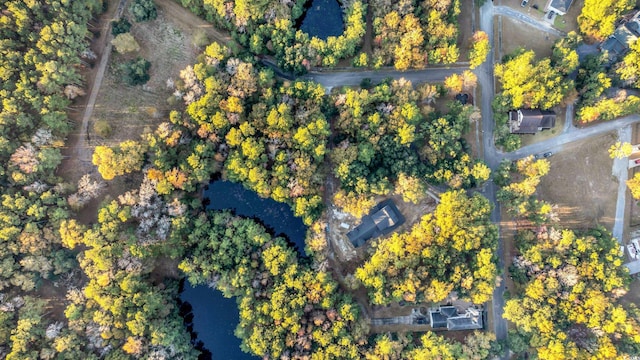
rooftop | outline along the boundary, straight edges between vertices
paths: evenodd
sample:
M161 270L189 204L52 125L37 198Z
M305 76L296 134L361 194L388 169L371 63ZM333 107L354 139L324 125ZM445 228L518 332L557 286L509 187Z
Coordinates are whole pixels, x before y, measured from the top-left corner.
M354 246L357 247L361 246L368 240L375 237L388 234L402 224L405 220L401 213L391 199L388 199L380 203L375 207L374 207L369 215L363 217L360 225L351 231L347 233L347 236Z

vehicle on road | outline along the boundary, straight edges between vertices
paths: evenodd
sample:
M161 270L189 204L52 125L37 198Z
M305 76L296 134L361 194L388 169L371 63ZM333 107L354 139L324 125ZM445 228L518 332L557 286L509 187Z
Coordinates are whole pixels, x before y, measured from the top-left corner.
M529 0L524 0L521 2L521 6L524 7L527 5L528 1Z
M534 155L534 159L536 160L544 158L547 158L553 155L553 152L549 151L541 154L536 154Z
M633 162L636 164L640 164L640 159L637 159Z

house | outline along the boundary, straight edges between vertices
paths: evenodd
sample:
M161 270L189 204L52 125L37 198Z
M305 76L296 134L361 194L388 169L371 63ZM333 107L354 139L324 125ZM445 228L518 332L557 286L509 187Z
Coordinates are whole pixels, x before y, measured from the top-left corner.
M429 314L430 324L433 329L446 329L451 331L456 330L462 330L479 329L483 328L483 324L482 311L476 308L472 307L467 308L464 313L459 313L457 308L454 306L442 306L442 305L437 308L429 309Z
M574 0L548 0L544 10L547 12L553 11L555 13L562 16L566 15L567 12L573 1Z
M556 114L552 111L545 111L538 109L519 109L518 111L509 111L509 124L510 132L514 134L534 134L540 131L553 128L555 126Z
M369 239L388 234L406 221L392 200L388 199L380 203L375 207L372 210L369 215L364 216L360 225L346 234L348 238L355 247L361 246Z
M599 47L601 51L607 51L610 62L614 62L617 59L625 54L629 49L630 45L640 37L640 11L617 28L614 33L601 43Z

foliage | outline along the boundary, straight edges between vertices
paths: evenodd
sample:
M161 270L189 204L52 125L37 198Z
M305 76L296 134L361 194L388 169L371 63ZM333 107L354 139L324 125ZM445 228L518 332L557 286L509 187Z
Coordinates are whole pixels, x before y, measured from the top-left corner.
M609 153L610 158L615 159L615 158L620 159L622 159L628 157L633 151L633 147L630 143L626 142L622 142L618 141L610 147L608 151Z
M582 107L595 105L606 90L610 88L612 84L612 80L607 74L605 67L606 60L604 55L591 55L581 62L576 79L576 86L580 94L579 103L577 107L579 114Z
M126 18L122 17L121 18L117 20L113 20L111 23L111 32L114 37L124 33L128 33L129 32L131 28L131 24Z
M397 70L406 70L412 68L423 68L430 63L442 63L447 64L456 62L459 56L459 52L456 43L458 33L457 24L457 17L460 12L460 2L457 0L441 2L431 0L422 2L413 1L389 2L375 0L370 3L374 17L373 24L375 33L373 54L371 64L377 68L381 66L393 64Z
M358 354L356 333L363 333L357 329L358 308L350 299L339 293L337 285L326 272L315 272L305 265L298 262L295 252L282 238L272 238L263 227L252 220L235 217L225 212L200 214L194 222L194 230L187 236L194 247L193 252L180 265L192 284L210 283L214 281L226 296L237 296L240 314L240 321L235 334L241 338L243 349L261 357L276 358L286 355L293 357L358 359Z
M176 112L171 115L172 124L164 124L147 139L155 153L152 159L153 166L148 172L158 183L160 193L168 193L174 188L192 191L195 183L205 181L223 163L225 176L230 180L240 182L260 195L291 205L296 216L302 217L305 223L310 224L320 215L322 207L321 188L324 184L323 170L320 166L327 151L329 125L322 110L324 106L324 89L318 84L301 81L283 84L276 83L273 72L255 69L253 64L229 57L225 50L214 44L207 48L202 62L184 70L181 75L184 86L179 90L186 105L186 116ZM173 173L179 175L180 181L174 181ZM182 141L187 136L191 141Z
M581 13L578 17L578 23L581 33L590 38L597 41L601 41L610 35L614 33L616 24L620 16L633 8L635 4L635 0L585 0Z
M304 1L294 1L267 0L259 1L236 0L224 1L181 0L182 5L206 19L232 31L235 40L256 55L270 54L274 55L280 68L297 74L304 73L312 66L335 66L339 60L354 55L366 31L366 5L360 0L344 2L344 32L339 36L332 36L324 40L310 36L295 27L296 21L304 12Z
M130 33L126 32L127 33L122 33L116 36L111 42L116 49L117 52L122 54L130 52L136 52L140 50L140 47L138 43L135 39ZM132 85L136 85L134 82ZM143 83L147 81L141 82Z
M125 141L113 148L105 146L96 146L92 159L93 164L97 166L100 173L105 180L112 180L114 177L140 170L144 159L145 145L134 141Z
M593 106L584 106L578 110L577 115L580 122L587 123L600 120L605 121L640 112L640 98L633 95L627 96L625 91L620 91L614 98L605 98L598 100Z
M503 90L498 98L502 105L508 109L533 108L548 109L561 103L574 86L573 81L563 78L563 72L570 69L563 63L552 64L549 58L536 62L534 51L521 51L502 64L496 64L495 69L496 77L501 81Z
M569 230L558 230L551 228L542 228L537 233L529 230L520 232L516 242L520 254L513 262L526 273L524 291L506 302L504 317L515 323L519 333L531 339L531 345L537 352L539 359L603 358L624 358L636 353L632 346L637 347L640 338L638 322L623 307L612 300L624 294L629 281L627 269L623 266L618 242L605 230L600 228L578 236Z
M369 260L356 270L356 276L368 290L371 301L375 304L386 304L394 301L403 300L413 302L438 302L446 298L450 292L455 290L463 297L467 297L474 303L483 303L491 298L495 283L497 271L493 254L497 243L497 228L490 223L491 206L488 201L479 195L468 198L463 191L451 191L441 195L441 202L433 214L427 214L407 233L400 234L394 233L391 237L381 240L375 246L375 252Z
M150 78L148 72L151 66L151 63L145 59L141 57L137 57L137 58L124 63L120 65L120 71L122 72L122 76L126 84L133 86L145 84Z
M110 124L107 120L99 120L94 123L94 124L93 128L96 134L101 137L105 138L109 138L112 134L113 130Z
M157 18L157 10L155 4L153 0L135 0L130 6L129 11L133 17L134 21L139 22L154 20Z
M158 196L146 178L139 190L130 192L107 204L99 210L97 223L87 230L73 221L64 223L61 229L65 245L71 247L81 246L85 249L79 257L80 264L88 280L82 290L70 290L70 302L65 311L69 324L67 339L86 339L72 347L60 345L58 350L63 358L78 358L80 354L105 353L118 358L131 358L124 353L136 356L147 354L164 358L196 358L196 352L192 348L189 337L179 316L176 302L178 286L177 282L153 283L150 278L150 273L154 266L151 257L166 255L173 249L182 249L178 242L182 241L181 225L187 222L186 215L173 212L171 216L168 206ZM169 227L176 236L169 236Z
M473 34L472 41L472 46L469 54L470 68L473 69L479 66L486 61L487 57L490 52L491 48L488 35L482 31L477 31Z
M78 72L81 53L88 49L88 36L87 23L102 6L101 0L89 0L81 3L64 1L9 1L3 1L0 24L0 158L5 159L0 167L0 292L0 349L1 357L9 359L52 358L51 342L44 337L51 318L49 305L33 299L34 291L46 280L57 281L75 266L73 255L62 247L57 229L61 221L69 217L69 210L65 198L69 189L55 173L62 159L61 149L64 145L63 141L73 127L65 112L71 103L64 90L70 85L81 84L81 77Z
M549 162L545 159L534 160L533 155L511 164L505 163L501 164L501 170L502 176L506 176L510 181L501 180L502 187L497 193L497 198L503 205L508 213L512 216L520 218L525 218L536 224L546 223L551 220L556 219L556 215L553 211L553 207L549 204L541 200L536 199L534 195L537 187L542 177L547 174L550 168ZM515 173L508 175L507 169Z
M634 199L640 199L640 173L635 173L633 177L633 178L630 179L626 181L626 183Z
M635 40L630 45L629 51L624 57L618 68L616 68L616 72L620 79L627 83L636 88L640 88L640 41Z

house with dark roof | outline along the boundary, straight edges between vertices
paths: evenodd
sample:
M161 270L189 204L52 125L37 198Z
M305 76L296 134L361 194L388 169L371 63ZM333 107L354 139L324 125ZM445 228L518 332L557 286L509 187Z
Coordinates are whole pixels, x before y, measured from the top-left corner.
M361 246L369 239L388 234L399 226L404 223L405 220L392 200L388 199L380 203L372 209L369 215L363 217L360 225L347 233L347 237L355 247Z
M556 118L556 114L552 111L546 111L538 109L521 109L509 112L509 124L510 132L514 134L534 134L540 131L553 128L555 126Z
M599 45L600 51L607 51L610 62L613 62L627 53L632 43L640 38L640 11L630 18L630 19L619 26L612 35Z
M437 308L429 309L429 314L430 324L433 329L446 329L450 331L457 330L462 330L479 329L483 328L483 322L482 311L476 308L472 307L467 308L464 313L459 313L457 308L454 306L442 306L442 305Z
M573 1L574 0L548 0L544 10L547 12L552 11L557 14L562 16L566 15L567 12Z

